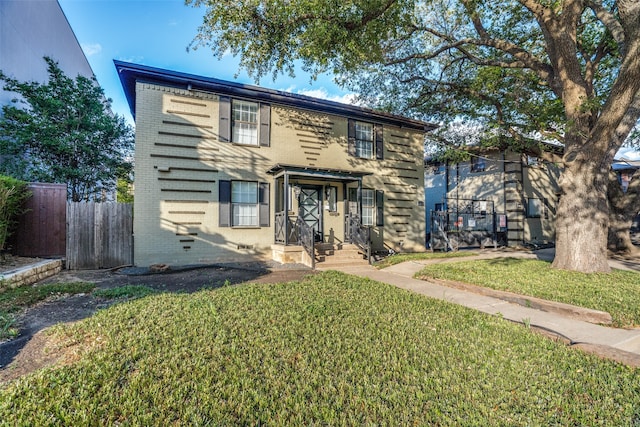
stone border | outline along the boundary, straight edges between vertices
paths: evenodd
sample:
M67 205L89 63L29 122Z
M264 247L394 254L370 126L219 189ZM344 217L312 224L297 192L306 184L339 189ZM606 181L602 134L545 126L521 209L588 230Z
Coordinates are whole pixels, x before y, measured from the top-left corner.
M12 270L6 271L0 274L0 290L4 288L17 288L15 287L30 285L44 279L59 273L62 269L63 263L63 259L52 259L50 260L45 260Z
M596 324L608 325L612 325L612 317L608 312L585 308L563 303L545 300L533 297L488 288L455 281L440 279L428 278L427 280L437 284L503 300L512 303L539 310L558 314L570 318Z

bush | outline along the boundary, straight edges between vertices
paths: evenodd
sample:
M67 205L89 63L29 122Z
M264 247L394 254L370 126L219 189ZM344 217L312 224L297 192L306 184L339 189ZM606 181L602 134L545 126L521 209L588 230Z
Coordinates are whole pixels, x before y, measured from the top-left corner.
M24 212L23 202L31 196L31 192L27 188L27 183L11 177L0 175L0 249L5 249L6 240L11 234L13 226L15 226L17 216Z

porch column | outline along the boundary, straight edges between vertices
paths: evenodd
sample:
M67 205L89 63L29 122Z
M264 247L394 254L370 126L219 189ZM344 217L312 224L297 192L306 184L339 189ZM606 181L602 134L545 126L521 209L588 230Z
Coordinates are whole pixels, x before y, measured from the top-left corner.
M289 174L285 170L284 174L283 197L283 204L284 202L283 209L285 214L284 217L285 242L285 246L289 246L289 222L288 217L289 193L288 188L289 190Z

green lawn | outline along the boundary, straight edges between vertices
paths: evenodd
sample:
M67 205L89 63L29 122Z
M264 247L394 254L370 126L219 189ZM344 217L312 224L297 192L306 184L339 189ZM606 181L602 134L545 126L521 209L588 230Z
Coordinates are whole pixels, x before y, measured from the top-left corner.
M43 371L0 388L0 424L13 425L311 425L630 425L640 419L640 371L590 356L534 334L525 327L451 304L417 295L383 284L335 272L325 272L291 284L232 286L190 294L159 294L115 305L79 323L54 330L51 338L59 346L76 345L87 350L73 365Z
M379 269L385 268L397 264L408 261L423 260L435 259L452 258L464 257L476 255L478 254L474 252L462 251L458 251L454 252L434 252L412 253L400 253L389 256L375 263L374 266Z
M467 262L455 262L427 266L414 276L423 279L433 278L453 280L544 299L605 311L611 314L614 327L633 327L640 326L640 273L617 270L607 274L588 274L552 269L550 263L543 261L508 258L489 260L478 260Z

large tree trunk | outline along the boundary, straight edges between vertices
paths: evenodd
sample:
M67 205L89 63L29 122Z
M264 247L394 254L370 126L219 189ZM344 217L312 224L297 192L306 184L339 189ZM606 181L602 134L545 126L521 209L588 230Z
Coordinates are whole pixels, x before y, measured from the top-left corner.
M619 255L628 256L640 256L640 250L632 243L630 235L630 230L633 220L640 210L640 177L636 176L632 179L626 192L623 191L615 173L611 171L609 182L608 191L609 207L610 211L609 216L608 247L610 251Z
M575 165L565 170L560 181L562 193L558 207L556 223L556 254L553 263L554 268L579 271L589 273L610 271L607 258L608 208L606 193L606 184L602 180L602 174L585 164Z

